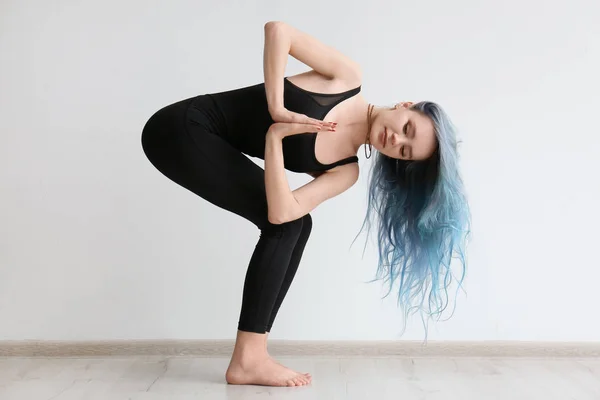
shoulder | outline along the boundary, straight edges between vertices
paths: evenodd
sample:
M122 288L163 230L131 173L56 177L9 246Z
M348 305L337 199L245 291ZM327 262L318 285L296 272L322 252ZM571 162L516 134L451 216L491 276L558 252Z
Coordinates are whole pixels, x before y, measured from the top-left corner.
M350 183L350 186L354 184L358 179L360 172L359 164L356 162L346 164L337 166L329 170L323 171L309 172L308 174L314 178L317 178L325 174L335 174L338 178L346 181Z
M346 77L340 77L330 78L314 70L310 70L293 76L288 76L288 81L302 89L312 92L326 94L331 94L344 92L355 88L362 85L362 78L359 74Z

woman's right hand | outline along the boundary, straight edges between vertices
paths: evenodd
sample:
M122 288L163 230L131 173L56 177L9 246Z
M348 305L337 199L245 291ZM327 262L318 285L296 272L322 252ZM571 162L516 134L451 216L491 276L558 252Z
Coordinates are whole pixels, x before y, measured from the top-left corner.
M338 123L331 122L327 122L317 119L309 117L306 115L294 112L282 107L277 109L271 110L269 111L272 119L275 122L300 124L315 125L319 126L323 128L334 128Z
M292 135L306 133L310 132L319 131L323 129L320 125L312 123L308 124L300 123L288 123L274 122L267 131L267 135L275 136L280 139Z

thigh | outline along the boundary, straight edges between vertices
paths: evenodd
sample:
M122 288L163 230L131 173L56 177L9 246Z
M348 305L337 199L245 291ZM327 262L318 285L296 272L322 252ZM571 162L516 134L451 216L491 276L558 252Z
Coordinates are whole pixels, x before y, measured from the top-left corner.
M241 216L250 221L261 229L268 225L268 212L266 194L264 183L264 170L221 137L200 125L190 124L186 117L186 111L191 99L187 99L164 108L155 113L146 124L142 136L142 144L145 154L158 170L173 181L215 205Z

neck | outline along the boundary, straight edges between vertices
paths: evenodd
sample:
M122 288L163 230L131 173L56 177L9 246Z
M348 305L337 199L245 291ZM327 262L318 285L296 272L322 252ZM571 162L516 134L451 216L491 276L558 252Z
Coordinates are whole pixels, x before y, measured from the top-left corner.
M357 153L362 145L365 145L369 125L368 118L368 108L369 102L363 99L356 106L352 111L348 113L348 117L341 121L339 127L345 131L346 141L352 149L354 153ZM382 108L375 106L370 119L373 120ZM373 138L371 138L371 142L373 142Z

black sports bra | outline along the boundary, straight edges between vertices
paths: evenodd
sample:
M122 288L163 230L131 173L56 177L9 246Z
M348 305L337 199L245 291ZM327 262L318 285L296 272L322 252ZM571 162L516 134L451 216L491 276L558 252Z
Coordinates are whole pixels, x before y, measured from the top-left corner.
M304 134L300 134L287 136L283 140L284 161L286 168L296 172L303 172L324 171L335 167L353 162L358 162L358 156L351 156L329 164L324 164L318 161L316 157L315 146L319 132L311 132ZM318 119L322 120L332 108L343 101L348 99L360 92L360 86L342 93L330 94L325 94L308 91L297 86L286 78L284 80L286 85L284 91L284 104L286 108L292 111L299 112ZM309 108L306 105L300 104L310 99L312 104Z
M274 122L269 114L264 83L218 93L207 94L214 100L219 112L210 114L212 118L218 119L214 123L216 133L223 137L233 146L244 153L264 160L265 136L269 127ZM319 132L307 132L307 133L291 135L284 138L282 142L285 169L295 172L304 172L308 173L328 170L336 166L358 161L358 156L351 156L329 164L323 164L317 160L315 152L315 144ZM313 92L300 88L284 77L284 107L289 110L322 120L332 108L343 101L352 97L360 92L361 86L340 93L326 94Z

